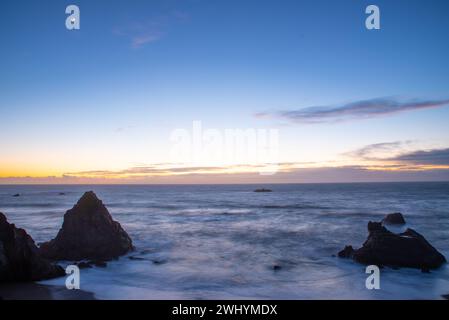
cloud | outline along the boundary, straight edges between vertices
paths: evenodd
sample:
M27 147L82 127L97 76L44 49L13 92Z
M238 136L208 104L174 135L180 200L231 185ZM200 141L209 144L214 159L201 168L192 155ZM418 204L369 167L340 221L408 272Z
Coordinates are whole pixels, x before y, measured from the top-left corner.
M343 155L353 158L361 160L379 160L388 159L392 158L392 154L394 155L398 155L404 152L404 149L410 145L413 141L396 141L390 142L379 143L367 145L359 149L349 152L348 152Z
M149 31L145 34L141 34L133 37L132 40L132 47L135 48L139 48L146 44L154 42L158 40L162 37L163 33L155 31Z
M131 23L126 23L114 28L113 32L115 35L127 38L130 42L132 48L137 49L141 48L148 44L153 43L160 40L168 33L171 26L177 23L188 21L189 16L188 14L180 11L175 11L165 14L155 15L144 20L134 21Z
M371 169L374 166L381 169L414 170L429 169L439 167L449 167L449 148L437 149L418 149L413 145L413 141L397 141L395 142L389 142L373 144L368 145L361 148L344 154L355 160L362 161L369 161ZM372 164L373 162L379 165Z
M445 166L443 165L449 166L449 148L444 149L424 150L407 153L393 158L390 160L400 161L412 164L419 165L434 165L439 166L437 165Z
M217 174L242 173L256 173L273 164L262 164L247 164L218 166L191 166L167 164L158 164L147 166L141 166L133 167L121 170L95 170L75 172L64 173L64 177L79 178L87 177L106 178L124 178L147 177L151 177L171 175L183 175L200 174L204 175ZM280 170L288 170L304 164L287 162L285 163L274 164L279 166Z
M337 106L318 106L308 107L296 110L279 111L272 113L257 113L255 117L268 117L272 116L292 121L298 123L306 123L310 124L319 123L339 122L358 119L374 118L408 111L441 107L449 105L449 100L418 100L403 102L390 98L375 98L377 99L363 100Z
M227 173L211 172L207 174L193 173L177 175L135 176L127 178L116 178L96 176L78 176L80 177L71 176L38 178L26 177L20 177L0 178L1 184L118 184L193 184L250 183L260 185L271 183L336 183L369 182L410 181L449 181L449 169L421 170L396 170L404 167L400 165L387 165L382 168L374 169L361 166L322 167L310 168L291 168L270 176L265 176L252 172ZM248 186L248 190L253 189Z

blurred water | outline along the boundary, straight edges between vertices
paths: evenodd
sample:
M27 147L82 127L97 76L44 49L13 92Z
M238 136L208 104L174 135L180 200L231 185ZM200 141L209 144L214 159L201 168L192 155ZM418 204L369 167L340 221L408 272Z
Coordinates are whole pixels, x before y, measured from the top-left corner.
M380 183L374 184L222 185L142 186L0 186L0 211L6 214L10 222L28 231L37 243L54 238L61 225L65 211L71 208L85 191L92 190L102 199L115 219L120 222L133 239L137 251L108 264L106 269L97 268L82 270L81 288L94 292L97 298L129 299L350 299L436 299L449 292L449 272L447 265L429 274L410 269L393 270L386 268L381 272L381 290L366 290L365 285L366 274L363 266L333 256L347 244L360 246L367 237L366 225L369 220L380 221L385 214L398 211L405 214L408 225L424 235L436 248L449 258L449 183ZM252 191L260 187L273 189L272 193L256 193ZM64 278L43 282L64 285ZM280 270L273 270L274 265L282 266ZM140 260L130 260L130 255Z

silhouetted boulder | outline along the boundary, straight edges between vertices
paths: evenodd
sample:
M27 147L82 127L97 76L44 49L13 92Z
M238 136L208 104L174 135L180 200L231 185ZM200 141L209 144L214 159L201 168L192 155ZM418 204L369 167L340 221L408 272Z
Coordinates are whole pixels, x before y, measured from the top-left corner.
M405 224L406 222L402 214L400 213L390 213L392 214L387 214L383 220L382 219L382 223L387 224L396 224L400 225L401 224Z
M362 264L384 266L417 268L423 270L427 270L437 268L446 262L446 258L427 242L424 237L412 229L408 229L403 233L399 234L395 234L389 231L378 222L369 222L368 227L369 235L362 247L352 252L347 247L339 253L339 257L349 257Z
M128 252L133 248L131 239L118 222L114 221L104 204L97 197L94 192L90 191L85 193L74 207L65 213L63 225L55 239L41 245L40 250L43 256L53 260L81 260L88 259L100 261L113 259Z
M259 189L254 190L254 192L262 193L263 192L272 192L272 190L263 188Z
M53 278L65 275L65 271L60 266L54 265L40 256L38 249L33 240L24 229L16 228L14 224L10 224L2 213L0 213L0 282L35 281Z
M14 194L13 197L20 197L20 194Z

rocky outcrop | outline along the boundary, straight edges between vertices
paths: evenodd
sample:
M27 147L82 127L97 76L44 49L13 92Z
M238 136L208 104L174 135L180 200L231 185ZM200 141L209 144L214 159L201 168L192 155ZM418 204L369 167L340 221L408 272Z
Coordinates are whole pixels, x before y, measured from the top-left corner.
M354 250L352 246L345 246L345 248L338 253L338 256L341 258L352 258L355 250Z
M22 229L16 228L14 224L10 224L2 213L0 213L0 282L35 281L57 277L65 275L64 269L59 266L54 265L39 255L39 251L32 238Z
M368 265L372 265L396 267L405 267L416 268L426 270L437 268L447 261L445 257L440 253L421 235L417 232L411 229L407 229L404 233L396 234L391 232L377 222L368 222L368 229L369 235L362 247L356 250L349 246L339 252L338 257L351 258L360 263Z
M386 215L384 219L382 221L383 224L391 224L402 225L406 223L406 222L402 214L400 213L392 213L387 215Z
M104 204L97 197L94 192L90 191L85 193L74 207L65 213L62 227L56 237L56 238L41 245L40 250L42 256L54 260L82 260L86 259L97 260L108 260L113 259L128 252L133 248L131 239L118 222L114 221Z
M263 188L259 188L261 189L256 189L253 191L259 193L268 192L272 192L272 190Z

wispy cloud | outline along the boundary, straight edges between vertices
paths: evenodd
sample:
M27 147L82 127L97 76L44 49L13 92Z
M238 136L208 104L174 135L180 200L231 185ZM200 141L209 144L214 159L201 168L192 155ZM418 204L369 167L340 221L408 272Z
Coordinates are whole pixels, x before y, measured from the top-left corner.
M344 155L355 159L362 160L376 160L391 159L393 156L402 154L402 153L406 152L406 148L410 147L413 141L395 141L393 142L386 142L367 145L355 150L345 153Z
M138 35L133 37L132 40L132 47L135 48L139 48L146 44L154 42L158 40L162 37L163 33L162 32L154 31L147 31L147 33Z
M153 16L144 20L134 21L131 23L125 23L114 28L113 33L118 36L124 37L129 39L131 47L135 49L138 49L146 45L160 40L167 34L171 26L177 23L186 21L190 16L186 13L178 11L175 11L170 13Z
M377 99L363 100L337 106L315 106L303 108L296 110L286 110L282 111L256 114L257 117L276 117L299 123L309 123L307 124L320 123L339 122L351 120L372 118L394 114L408 111L441 107L449 105L449 99L445 100L423 100L401 101L391 98L375 98Z
M449 166L449 148L444 149L424 150L417 151L403 154L399 156L393 158L390 160L402 161L408 163L420 165L436 165Z
M344 154L349 157L360 163L371 163L365 166L369 169L376 168L380 170L428 170L442 168L449 168L449 148L433 149L422 149L417 148L413 141L397 141L391 142L372 144L365 146L361 148Z
M123 184L185 184L232 183L252 183L260 185L268 183L311 183L334 182L375 182L398 181L449 181L449 168L438 168L430 170L419 170L412 168L408 169L403 165L396 165L393 164L380 167L352 166L328 167L317 167L309 168L299 167L281 171L274 175L266 176L251 172L226 173L220 172L210 172L206 174L196 173L192 173L177 175L149 175L131 176L127 178L106 176L99 175L95 176L72 176L68 175L60 177L44 177L40 178L26 177L18 177L0 178L0 183L5 184L114 184L118 183ZM247 190L251 190L250 186Z
M153 177L159 176L200 174L204 175L217 174L257 173L262 169L273 164L262 164L240 164L221 166L192 166L184 165L162 164L157 164L146 166L138 166L120 170L96 170L65 173L63 176L67 178L74 177L117 178ZM287 171L300 166L309 165L309 163L302 163L286 162L284 163L275 164L278 166L280 171Z

